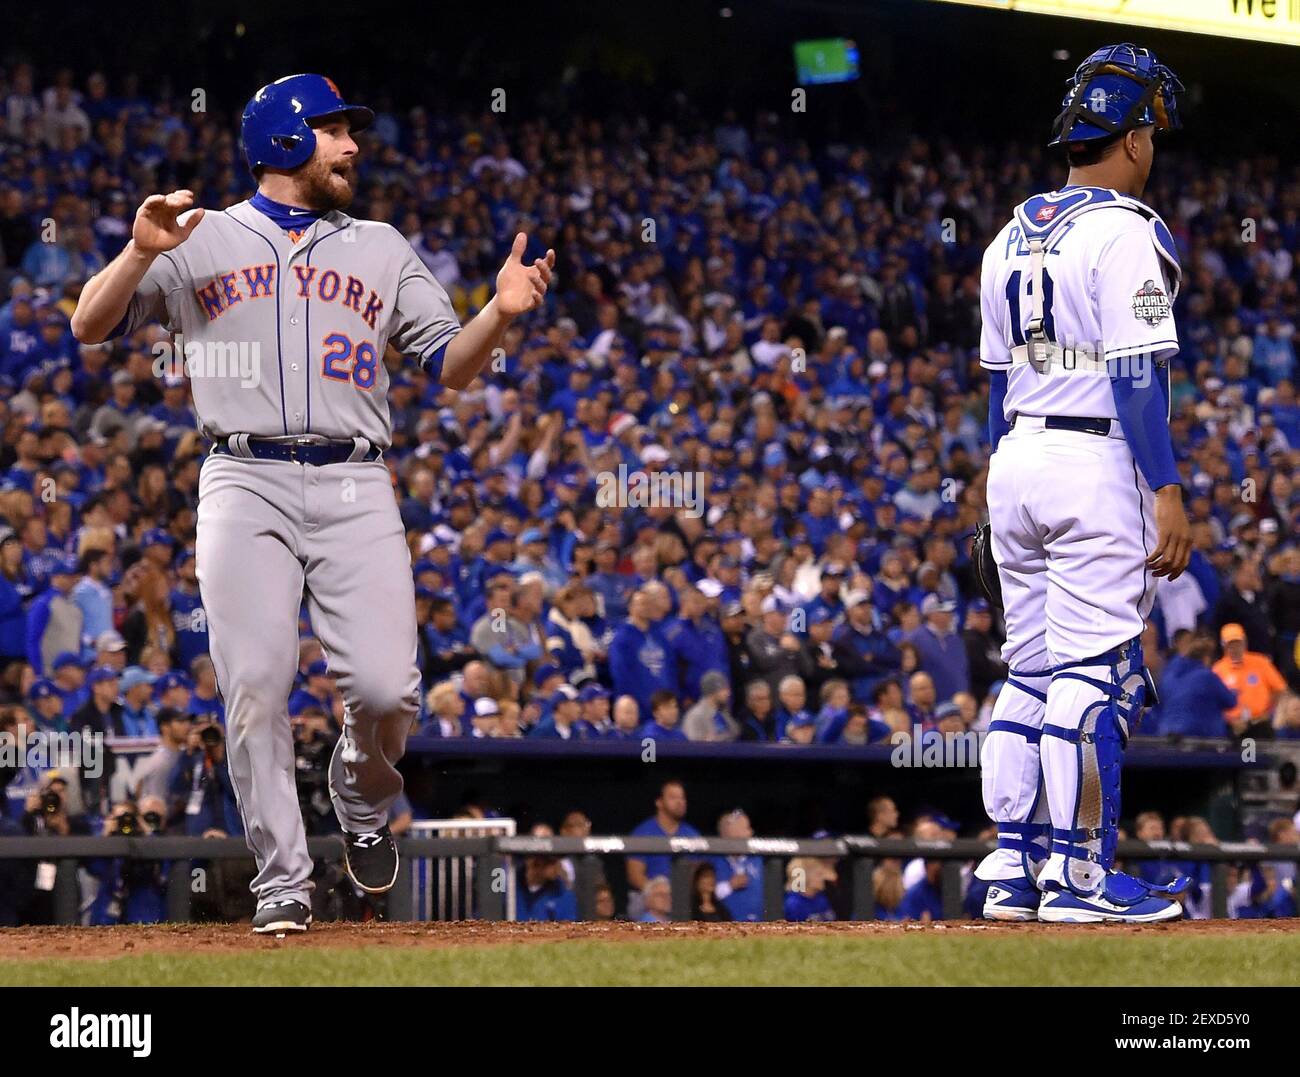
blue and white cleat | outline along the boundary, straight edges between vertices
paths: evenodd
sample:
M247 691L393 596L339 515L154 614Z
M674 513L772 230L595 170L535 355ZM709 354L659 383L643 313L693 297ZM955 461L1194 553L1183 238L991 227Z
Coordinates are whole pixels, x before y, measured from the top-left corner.
M1034 921L1038 919L1041 893L1032 879L1023 876L1018 878L995 880L989 883L983 907L983 917L990 920L1006 922L1019 922Z
M1038 920L1048 923L1098 923L1102 922L1153 923L1175 920L1183 916L1182 904L1161 895L1182 892L1173 887L1154 894L1150 885L1139 879L1121 872L1112 872L1106 876L1101 887L1093 895L1081 896L1069 890L1051 889L1044 891L1038 913Z

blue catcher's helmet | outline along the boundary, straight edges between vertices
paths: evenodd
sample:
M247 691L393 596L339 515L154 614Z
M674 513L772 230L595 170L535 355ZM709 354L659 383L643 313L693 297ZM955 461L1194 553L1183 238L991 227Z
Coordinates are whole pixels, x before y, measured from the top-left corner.
M260 89L246 105L241 121L241 140L249 169L262 165L283 169L293 169L308 161L314 152L316 140L311 123L332 115L346 114L352 132L363 130L371 124L375 115L370 108L345 103L335 83L329 78L315 74L299 74L284 77Z
M1051 146L1108 138L1142 126L1154 125L1159 129L1174 129L1180 126L1175 96L1185 88L1172 70L1160 62L1150 50L1125 43L1101 48L1086 58L1069 81L1061 112L1054 124Z

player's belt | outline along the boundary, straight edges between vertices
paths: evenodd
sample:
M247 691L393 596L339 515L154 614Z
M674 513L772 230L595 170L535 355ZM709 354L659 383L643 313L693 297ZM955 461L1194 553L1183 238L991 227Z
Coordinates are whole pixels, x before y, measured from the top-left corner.
M245 434L236 434L216 440L212 452L235 457L282 461L321 466L338 463L373 461L381 457L383 451L362 437L343 440L328 439L320 435L292 435L285 437L261 437Z
M1036 425L1040 423L1043 429L1068 430L1106 437L1111 435L1113 420L1107 418L1089 417L1054 416L1038 417L1017 415L1013 421L1013 426L1024 417L1027 426L1031 422Z

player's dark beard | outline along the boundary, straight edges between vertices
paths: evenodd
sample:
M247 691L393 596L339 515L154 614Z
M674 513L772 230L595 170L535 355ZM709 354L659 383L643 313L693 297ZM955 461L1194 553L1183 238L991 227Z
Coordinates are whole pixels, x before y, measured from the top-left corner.
M309 208L320 211L344 210L351 204L354 196L353 184L355 175L352 164L345 162L329 166L317 159L313 159L303 169L300 192L303 200Z

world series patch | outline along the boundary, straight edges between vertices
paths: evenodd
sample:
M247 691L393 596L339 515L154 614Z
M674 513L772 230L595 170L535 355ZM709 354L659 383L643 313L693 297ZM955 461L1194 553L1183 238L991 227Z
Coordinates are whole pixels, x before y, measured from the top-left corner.
M1171 303L1164 291L1151 280L1147 280L1133 295L1132 305L1135 318L1153 327L1157 325L1171 313Z

